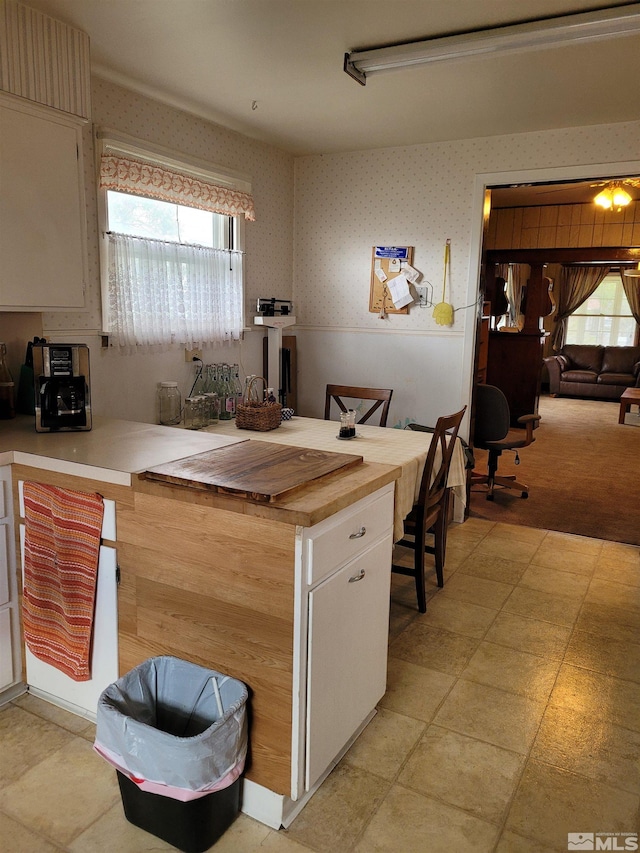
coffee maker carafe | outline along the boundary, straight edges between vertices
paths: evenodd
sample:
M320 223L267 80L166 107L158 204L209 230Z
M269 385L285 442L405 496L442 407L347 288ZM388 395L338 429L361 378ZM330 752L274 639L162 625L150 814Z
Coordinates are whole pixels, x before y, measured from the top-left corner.
M91 430L91 414L89 364L89 348L83 344L53 344L34 344L33 350L34 387L35 393L35 427L37 432L84 430Z

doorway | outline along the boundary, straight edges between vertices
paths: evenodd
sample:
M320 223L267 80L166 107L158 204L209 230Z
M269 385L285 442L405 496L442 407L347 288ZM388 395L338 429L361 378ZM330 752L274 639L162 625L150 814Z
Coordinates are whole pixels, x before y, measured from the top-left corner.
M640 173L640 162L620 164L611 164L589 167L588 173L577 174L575 169L556 169L546 170L544 175L539 171L485 175L477 175L476 190L477 219L474 223L474 244L472 248L472 264L476 264L477 276L469 287L469 300L478 299L480 307L484 288L482 264L485 254L490 211L498 204L504 207L535 208L592 203L594 195L599 191L594 185L609 177L636 176ZM469 399L473 399L473 392L476 342L479 338L479 327L476 331L473 347L466 354L469 359ZM626 246L640 245L640 240L627 242ZM572 498L572 503L580 501L577 491ZM634 192L634 198L640 199L640 189ZM613 410L617 406L605 403ZM562 529L558 525L550 529ZM526 481L526 472L523 476Z

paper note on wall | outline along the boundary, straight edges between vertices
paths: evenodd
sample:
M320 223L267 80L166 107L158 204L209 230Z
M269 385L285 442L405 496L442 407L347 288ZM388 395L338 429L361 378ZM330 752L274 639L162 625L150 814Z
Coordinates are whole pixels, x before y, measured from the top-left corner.
M393 303L396 308L401 308L414 301L410 291L407 280L403 274L400 274L391 279L387 284Z
M406 279L412 283L416 284L423 275L419 271L409 264L403 262L401 266L402 272Z

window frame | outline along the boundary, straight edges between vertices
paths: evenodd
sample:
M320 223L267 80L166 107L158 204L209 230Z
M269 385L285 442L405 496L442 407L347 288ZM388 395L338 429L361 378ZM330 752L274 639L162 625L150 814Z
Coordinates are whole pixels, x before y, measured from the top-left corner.
M567 343L578 343L569 339L570 335L571 322L573 318L585 318L585 324L588 319L592 317L610 319L614 324L616 320L625 320L629 319L635 323L632 343L627 345L636 345L638 338L638 327L628 302L624 288L622 278L621 269L617 267L611 269L590 297L574 312L568 317L567 328ZM629 310L629 314L619 314L589 313L581 310L597 293L598 289L604 285L611 276L617 279L616 284L619 288L620 301L626 303ZM605 346L617 346L617 343L611 343L610 340L605 341L601 339L594 343Z
M252 192L251 181L247 175L230 170L225 167L190 157L172 149L141 141L121 132L103 127L95 133L96 181L99 246L99 268L101 303L101 324L103 343L107 345L109 333L108 276L109 255L108 244L109 220L107 194L109 189L100 187L99 182L101 157L105 151L111 150L118 154L142 160L181 172L187 175L214 183L219 186L248 193ZM225 230L225 249L245 252L245 217L228 215L229 225ZM242 274L242 328L246 330L246 269L243 263Z

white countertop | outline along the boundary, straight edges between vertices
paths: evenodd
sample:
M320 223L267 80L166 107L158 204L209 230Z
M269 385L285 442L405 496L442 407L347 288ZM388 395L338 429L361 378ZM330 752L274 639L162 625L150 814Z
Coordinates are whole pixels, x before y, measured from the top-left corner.
M33 416L19 416L14 419L0 421L0 464L18 463L123 485L130 485L132 474L143 471L151 467L199 453L247 440L249 435L241 432L223 434L187 430L122 420L94 417L92 430L86 431L36 433Z

